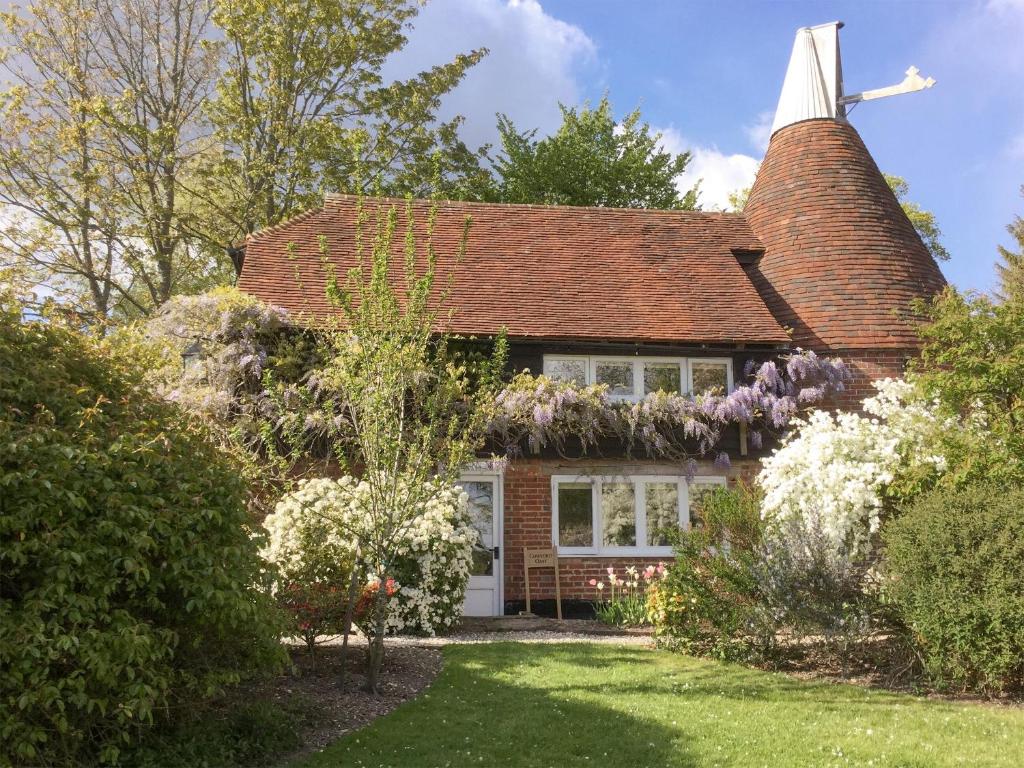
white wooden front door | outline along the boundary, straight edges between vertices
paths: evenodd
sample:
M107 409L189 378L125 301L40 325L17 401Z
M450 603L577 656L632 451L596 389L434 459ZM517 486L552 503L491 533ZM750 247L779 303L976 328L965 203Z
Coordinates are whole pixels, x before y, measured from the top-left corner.
M480 538L473 552L473 560L463 611L465 616L493 616L503 614L501 545L502 541L502 491L501 476L496 474L464 474L460 480L460 485L469 497L469 511Z

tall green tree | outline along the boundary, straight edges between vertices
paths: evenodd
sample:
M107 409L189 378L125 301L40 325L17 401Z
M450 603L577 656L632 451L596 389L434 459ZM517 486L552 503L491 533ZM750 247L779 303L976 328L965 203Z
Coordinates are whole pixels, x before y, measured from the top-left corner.
M438 191L453 197L480 196L470 190L490 183L480 157L459 140L460 117L443 123L435 118L441 99L486 52L474 51L400 82L385 81L383 63L406 44L405 34L420 6L411 0L40 0L0 15L0 270L46 288L44 293L80 322L98 324L150 314L175 294L194 293L231 280L232 270L224 250L240 237L319 203L324 191L375 191L426 196Z
M1024 304L1024 217L1017 215L1007 229L1016 242L1016 250L1002 246L997 246L1002 261L996 264L997 275L999 280L998 296L1007 301L1014 301ZM1021 190L1024 197L1024 185Z
M615 120L609 99L605 95L595 107L585 104L579 109L561 106L563 124L552 136L536 139L537 129L520 131L507 115L499 115L498 124L502 152L494 161L495 182L489 195L499 202L691 210L697 208L697 189L681 192L677 184L690 159L689 152L674 155L660 147L660 135L643 122L638 108L619 121Z
M133 236L125 242L125 266L131 276L130 293L136 313L147 314L176 294L197 292L231 279L231 265L223 248L212 248L197 235L198 202L186 191L201 159L211 151L210 128L203 113L220 68L222 44L214 39L212 0L89 0L98 25L94 44L103 98L95 110L105 134L103 153L119 169L119 215Z
M459 119L439 124L435 117L441 100L487 52L479 49L402 81L386 83L382 73L384 62L407 43L405 33L420 6L407 0L219 0L215 18L227 41L227 64L209 112L225 156L212 173L213 189L207 200L218 206L226 228L219 236L226 241L271 224L319 203L324 192L378 190L393 193L428 194L437 174L448 189L457 189L466 179L481 178L479 157L458 140Z
M24 13L11 10L0 15L0 66L4 80L0 103L0 267L16 272L28 283L47 283L48 290L84 321L105 320L115 302L126 297L115 268L122 242L118 219L117 172L102 151L102 129L95 117L95 105L100 99L96 56L91 43L98 31L95 16L84 0L41 0Z
M210 149L209 129L202 113L219 67L219 45L213 38L209 0L40 0L24 10L4 13L0 29L4 90L0 92L0 206L0 247L4 264L19 265L55 297L62 310L89 324L103 324L115 319L148 314L176 292L192 292L229 278L224 252L203 247L190 224L196 202L183 192L183 180L196 169L196 159Z
M909 191L909 185L903 177L887 174L883 174L887 184L893 192L908 218L921 238L926 247L936 261L946 261L950 259L950 254L941 242L942 233L937 223L934 213L921 208L920 205L908 199Z

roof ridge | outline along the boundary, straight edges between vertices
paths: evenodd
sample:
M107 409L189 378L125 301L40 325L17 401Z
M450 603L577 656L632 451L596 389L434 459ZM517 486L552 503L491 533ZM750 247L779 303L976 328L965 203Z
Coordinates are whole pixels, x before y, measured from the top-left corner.
M243 248L244 245L279 231L284 228L312 217L316 214L321 213L325 210L326 205L321 205L298 213L275 224L260 228L254 232L247 234L243 241Z
M639 208L616 206L582 206L536 203L515 203L463 200L449 199L409 198L390 196L371 196L346 193L325 193L325 204L331 201L361 199L365 201L429 203L442 203L466 206L477 206L497 208L519 208L543 210L587 210L609 212L625 212L644 215L693 215L745 219L742 211L714 211L655 208Z

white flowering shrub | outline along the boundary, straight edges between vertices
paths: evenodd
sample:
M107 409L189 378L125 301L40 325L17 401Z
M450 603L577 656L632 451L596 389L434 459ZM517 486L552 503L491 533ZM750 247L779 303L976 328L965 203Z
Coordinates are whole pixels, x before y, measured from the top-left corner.
M793 534L794 526L830 547L838 557L862 558L871 554L873 537L878 530L888 490L899 477L922 471L942 471L946 465L942 456L929 449L942 425L933 404L912 399L913 385L901 380L887 379L873 383L879 393L863 402L865 415L817 410L795 423L796 427L773 454L765 459L757 481L764 493L762 517L778 529Z
M346 477L339 480L320 478L302 482L296 490L284 496L264 521L268 543L262 555L276 566L282 581L307 580L327 580L335 577L341 564L352 561L355 549L352 539L331 522L330 516L350 503L351 489L355 482L350 478Z
M457 487L434 481L437 485L426 495L430 498L404 518L407 522L394 532L395 558L387 570L386 633L433 633L451 626L460 617L472 560L472 550L478 535L471 522L466 495ZM284 496L264 522L270 541L263 554L285 574L322 573L332 562L354 558L358 541L368 538L375 523L368 497L370 484L348 476L336 480L324 478L303 481L296 490ZM364 597L378 588L378 578L363 571Z

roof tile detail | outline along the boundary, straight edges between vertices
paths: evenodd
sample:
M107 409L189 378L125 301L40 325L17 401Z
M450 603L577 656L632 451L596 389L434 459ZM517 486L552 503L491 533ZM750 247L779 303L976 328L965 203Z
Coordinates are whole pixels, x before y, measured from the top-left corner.
M813 119L786 126L773 135L744 210L751 227L767 249L751 275L770 309L781 323L793 329L795 344L813 348L854 349L889 347L913 348L919 343L908 310L913 298L933 296L946 284L942 274L894 196L855 129L843 120Z
M440 201L433 243L438 259L438 282L453 280L447 304L454 309L452 331L463 334L492 335L505 328L511 337L693 343L787 343L788 336L769 311L731 250L762 250L745 218L738 214L472 203ZM328 258L342 278L355 261L357 198L332 194L322 208L250 236L246 242L239 288L302 317L321 318L332 312L324 297L325 269L319 250L320 237L327 239ZM405 200L369 198L362 201L369 221L363 240L372 237L374 214L379 206L396 207L399 223L393 246L399 257L404 244ZM421 251L430 202L412 202ZM466 256L456 265L457 245L467 216L471 218Z

